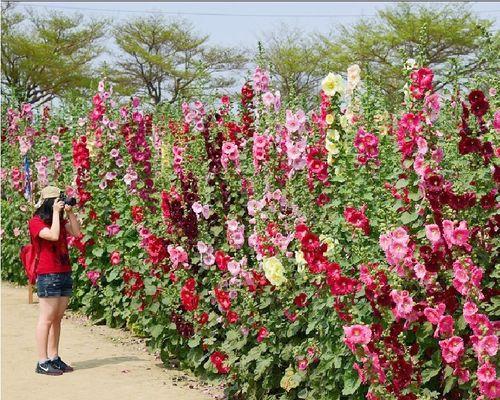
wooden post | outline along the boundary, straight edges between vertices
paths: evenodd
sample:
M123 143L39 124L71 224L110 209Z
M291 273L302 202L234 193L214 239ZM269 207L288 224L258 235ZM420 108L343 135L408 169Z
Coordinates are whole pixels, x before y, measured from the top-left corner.
M33 304L33 287L29 282L28 284L28 300L29 304Z

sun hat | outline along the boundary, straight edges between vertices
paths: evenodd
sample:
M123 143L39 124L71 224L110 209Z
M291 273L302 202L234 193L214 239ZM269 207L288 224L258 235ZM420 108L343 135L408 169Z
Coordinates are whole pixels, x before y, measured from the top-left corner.
M54 186L47 186L41 190L39 200L35 205L36 209L42 205L44 200L50 198L58 198L61 192L61 191L58 187Z

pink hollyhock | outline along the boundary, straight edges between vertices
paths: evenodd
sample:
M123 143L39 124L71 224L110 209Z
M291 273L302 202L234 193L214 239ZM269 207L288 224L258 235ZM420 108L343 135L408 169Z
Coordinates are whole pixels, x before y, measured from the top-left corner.
M175 247L172 245L168 245L167 250L168 252L174 268L175 268L180 264L186 264L188 260L188 256L185 250L180 246Z
M452 317L453 316L448 315L446 316L441 316L438 323L438 326L434 334L435 339L436 338L440 335L446 337L452 336L454 332L454 321Z
M306 370L308 366L308 362L307 358L303 358L299 360L297 364L299 370L304 371L302 370Z
M350 326L343 326L344 334L344 341L349 348L353 351L356 344L368 344L371 340L372 336L372 332L370 328L366 326L362 325L354 325Z
M469 323L474 315L477 313L478 309L477 305L474 303L470 301L469 301L464 304L463 309L463 315L466 322Z
M93 286L97 286L97 281L100 277L100 272L96 271L87 271L86 275L91 282Z
M110 261L112 265L117 265L119 264L121 260L120 253L117 251L113 251L115 252L112 252L110 257Z
M483 383L488 382L492 382L495 380L496 376L496 370L494 366L491 363L487 362L482 365L477 371L477 376L479 381Z
M439 320L444 313L446 308L445 304L443 303L439 303L436 308L426 307L424 310L424 314L429 322L436 326L439 322Z
M433 244L437 242L441 239L441 234L438 225L434 224L430 224L425 226L426 237L430 240Z
M451 338L439 341L440 348L441 348L443 360L447 363L454 363L459 359L463 352L464 349L463 338L456 336L451 337Z
M120 233L120 226L116 224L111 224L106 227L107 232L110 237L113 236L115 236L119 231Z
M409 318L413 310L414 302L407 290L402 291L398 291L393 289L390 293L391 298L395 304L395 308L392 309L394 314L396 318Z
M500 397L500 379L494 379L493 381L489 382L483 382L485 383L480 382L479 389L480 387L480 392L484 395L489 399L499 399Z
M500 131L500 110L497 110L494 115L493 125L494 129L498 132Z

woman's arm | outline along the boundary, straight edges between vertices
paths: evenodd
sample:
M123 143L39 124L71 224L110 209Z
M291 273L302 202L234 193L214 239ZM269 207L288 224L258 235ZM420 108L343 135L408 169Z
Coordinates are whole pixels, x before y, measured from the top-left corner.
M71 206L67 205L65 207L69 221L65 226L65 227L67 231L71 236L78 237L81 235L80 224L73 211Z
M53 210L52 223L51 228L44 227L39 233L39 237L46 240L52 241L56 241L59 239L60 231L60 212L64 206L64 202L60 201L56 201L53 206Z

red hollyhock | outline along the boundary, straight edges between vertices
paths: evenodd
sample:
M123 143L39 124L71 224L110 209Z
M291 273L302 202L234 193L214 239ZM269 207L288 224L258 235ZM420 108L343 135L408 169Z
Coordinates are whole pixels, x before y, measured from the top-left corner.
M222 251L218 249L215 253L215 260L217 265L221 271L226 271L228 262L231 260L231 257L227 255Z
M231 301L228 293L224 291L217 288L214 289L216 298L222 309L225 311L229 310L231 306Z
M117 265L119 264L121 260L120 253L117 251L115 251L111 253L110 259L111 265Z
M346 207L344 211L344 217L346 221L355 227L363 230L364 235L370 235L370 228L369 221L365 214L366 206L363 206L360 210L352 207Z
M215 351L210 357L211 362L215 367L220 374L226 374L230 371L229 367L225 366L224 362L228 357L227 355L221 352L217 351Z
M141 206L132 206L131 208L131 212L133 220L135 223L139 223L143 221L144 215L143 210Z
M307 296L305 293L301 293L295 297L294 302L297 307L301 308L306 306L307 304Z
M181 290L181 300L182 304L187 311L193 311L197 309L199 301L199 297L195 291L196 283L195 278L188 278Z
M262 342L265 338L269 336L269 332L266 327L261 327L258 332L257 337L257 342Z
M238 322L239 318L239 315L235 312L231 310L228 310L226 316L227 319L230 324L234 324L234 323Z

